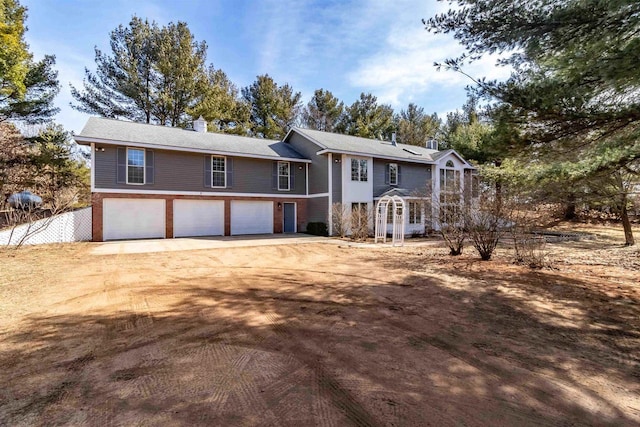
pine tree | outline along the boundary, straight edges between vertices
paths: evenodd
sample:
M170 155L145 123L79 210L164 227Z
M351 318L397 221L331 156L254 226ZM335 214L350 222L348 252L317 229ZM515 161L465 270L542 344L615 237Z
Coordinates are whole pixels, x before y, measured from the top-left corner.
M636 71L640 60L640 3L634 0L603 1L599 0L526 1L518 0L505 3L499 0L478 1L460 0L456 8L425 21L427 29L436 32L452 33L466 49L465 55L445 61L444 66L461 71L466 64L489 53L503 53L502 62L514 66L513 75L505 82L478 80L475 92L494 101L491 113L497 125L508 132L502 133L502 143L513 152L517 163L513 170L518 171L525 167L543 171L545 178L555 178L565 187L581 185L595 177L616 174L627 168L635 168L640 160L640 74ZM630 227L625 226L626 244L633 244ZM622 217L623 224L629 223Z
M376 97L371 94L361 93L359 100L355 101L351 106L347 107L337 127L338 132L367 138L386 139L390 139L392 133L395 129L393 118L393 109L388 105L378 105Z
M111 56L95 48L96 73L86 70L82 90L71 86L71 92L78 104L71 104L76 110L105 117L126 119L134 121L174 126L184 125L189 118L187 111L196 105L207 86L206 53L206 42L197 42L185 23L179 22L162 27L134 16L128 26L121 25L110 33Z
M405 110L401 110L400 114L396 116L397 136L398 142L411 145L422 146L424 147L427 141L432 140L441 140L441 121L436 114L428 115L424 113L424 109L411 102Z
M293 92L292 87L287 84L280 86L267 74L258 76L255 82L251 85L242 89L242 97L250 106L250 131L253 136L270 139L283 138L298 118L301 106L301 92Z
M0 0L0 121L13 120L19 120L29 123L39 123L47 120L59 111L53 105L53 101L59 90L56 72L53 67L55 63L55 56L47 55L40 62L34 62L32 55L28 50L28 46L24 40L26 12L26 8L22 6L15 0Z
M344 103L336 98L330 91L322 89L317 89L314 93L314 95L302 112L303 120L304 125L310 129L329 132L333 132L344 110Z
M208 129L215 132L230 133L241 135L246 135L250 127L249 123L250 117L249 105L244 100L239 97L239 92L236 86L232 83L224 72L209 65L207 72L207 83L203 92L196 106L187 111L193 117L198 117L202 116L210 125Z

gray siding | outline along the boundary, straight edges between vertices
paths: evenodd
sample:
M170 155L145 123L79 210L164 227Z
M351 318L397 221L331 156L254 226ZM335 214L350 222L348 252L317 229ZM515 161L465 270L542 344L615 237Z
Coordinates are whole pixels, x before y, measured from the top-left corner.
M273 189L273 160L256 159L237 157L228 157L233 159L233 172L232 185L227 188L217 188L205 187L204 178L205 154L188 153L164 150L154 150L154 184L136 185L118 184L116 177L117 150L115 146L106 146L104 152L94 152L95 160L95 187L113 189L180 191L201 192L228 192L282 194L293 194L304 195L306 191L304 163L291 162L291 171L294 175L294 187L289 191L279 191Z
M333 162L332 169L332 199L333 203L342 203L342 163ZM334 154L334 157L337 157L341 155Z
M308 215L307 222L322 222L328 225L328 197L317 197L308 199L307 208Z
M317 155L316 153L322 148L298 134L293 132L289 138L289 142L293 147L297 151L305 157L313 161L309 166L309 194L328 193L328 155Z
M388 160L378 159L374 159L373 166L373 193L374 197L378 197L391 188L399 188L406 189L419 195L424 195L427 187L427 182L431 182L431 165L406 163L402 162L392 162ZM385 184L385 176L386 168L388 163L397 163L400 167L400 181L398 185L392 186Z

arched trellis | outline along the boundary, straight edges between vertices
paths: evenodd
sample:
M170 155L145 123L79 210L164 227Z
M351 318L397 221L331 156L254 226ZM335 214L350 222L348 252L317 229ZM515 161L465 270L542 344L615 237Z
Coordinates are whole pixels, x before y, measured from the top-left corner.
M377 243L379 238L386 243L388 210L392 209L393 214L392 216L393 220L392 235L392 243L394 247L396 244L403 245L404 241L405 227L405 201L400 197L396 195L394 196L383 196L378 202L376 206L375 233L375 243Z

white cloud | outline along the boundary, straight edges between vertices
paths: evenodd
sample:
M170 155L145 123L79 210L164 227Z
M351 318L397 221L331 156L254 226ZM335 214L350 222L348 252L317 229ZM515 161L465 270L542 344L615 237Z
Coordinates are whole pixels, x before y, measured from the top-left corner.
M351 85L376 94L380 102L389 103L394 106L405 105L414 98L426 95L431 90L444 90L464 87L473 83L468 77L456 72L445 70L438 71L433 62L441 62L447 58L455 57L462 53L463 49L451 36L429 33L420 25L410 25L406 22L416 20L404 18L389 27L387 37L383 44L372 54L361 58L354 69L347 75ZM497 56L488 56L465 67L463 71L475 78L503 79L509 75L509 69L495 66Z

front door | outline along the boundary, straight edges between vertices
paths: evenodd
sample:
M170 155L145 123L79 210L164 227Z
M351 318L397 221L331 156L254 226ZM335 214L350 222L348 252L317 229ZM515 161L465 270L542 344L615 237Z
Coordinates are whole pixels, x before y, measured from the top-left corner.
M284 203L284 233L296 233L296 203Z

